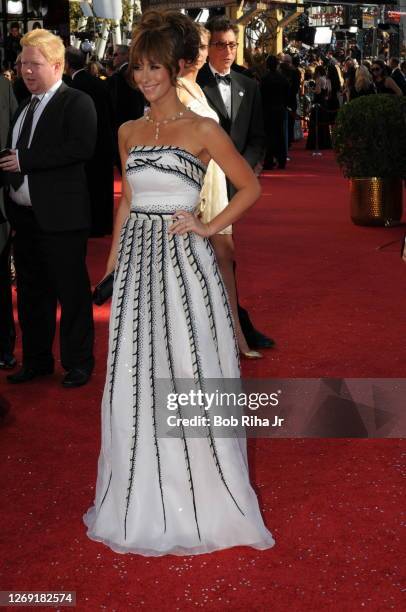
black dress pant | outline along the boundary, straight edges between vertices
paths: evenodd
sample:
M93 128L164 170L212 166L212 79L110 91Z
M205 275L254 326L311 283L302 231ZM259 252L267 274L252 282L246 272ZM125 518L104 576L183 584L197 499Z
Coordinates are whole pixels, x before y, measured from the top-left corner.
M294 140L294 129L296 118L296 114L297 106L295 105L296 106L289 111L288 112L288 148L290 148Z
M14 255L17 278L17 300L19 321L22 333L23 364L36 369L51 369L54 363L52 349L56 326L57 301L59 301L61 309L60 328L60 346L62 367L67 370L77 367L91 373L94 364L93 349L94 331L91 290L86 264L86 253L88 230L80 230L61 232L44 232L39 227L32 209L16 205L13 211L13 226L15 230L14 245Z
M282 168L286 167L287 153L286 125L287 119L287 112L286 108L281 108L279 109L270 109L265 121L266 149L266 154L264 164L264 169L272 169L274 164L274 159L276 159L279 167Z
M113 161L109 155L106 155L106 160L98 156L86 164L86 173L90 197L91 207L91 216L92 222L91 235L96 236L108 235L112 234L113 228L114 192L114 172Z
M11 236L0 254L0 354L12 355L14 351L15 341L15 328L13 314L10 263L10 258Z

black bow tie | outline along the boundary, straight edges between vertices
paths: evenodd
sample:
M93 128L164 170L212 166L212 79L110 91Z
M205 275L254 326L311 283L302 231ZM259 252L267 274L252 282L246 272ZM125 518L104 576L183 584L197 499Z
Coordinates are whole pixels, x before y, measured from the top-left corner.
M231 76L230 74L224 75L222 75L218 73L216 73L215 76L217 83L223 82L229 85L231 84Z

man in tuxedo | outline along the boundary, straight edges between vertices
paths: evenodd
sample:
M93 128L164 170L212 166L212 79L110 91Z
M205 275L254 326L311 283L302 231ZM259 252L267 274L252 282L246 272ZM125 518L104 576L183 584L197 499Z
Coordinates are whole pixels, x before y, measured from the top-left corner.
M300 88L300 72L294 65L292 56L289 54L282 54L282 56L279 69L282 75L287 79L289 84L288 97L288 147L290 148L294 138L294 126L296 118L297 104L297 98Z
M11 243L10 226L6 217L4 205L3 189L0 186L0 369L11 369L16 365L16 361L13 355L15 342L15 327L14 323L11 286L10 259L10 251ZM11 83L5 78L0 75L0 151L6 147L8 135L12 118L17 108L17 103L14 96Z
M92 157L96 140L96 113L93 102L89 96L62 83L65 49L60 38L43 29L35 29L22 38L22 75L32 96L16 111L9 137L10 154L0 160L1 173L8 187L6 193L6 207L8 218L14 231L14 254L17 278L18 312L22 334L23 356L22 369L7 377L10 383L18 384L52 373L54 368L52 348L55 333L57 300L61 307L60 339L61 363L66 372L62 384L66 387L77 387L88 382L94 365L93 350L94 331L90 285L85 259L90 219L90 206L84 164Z
M391 77L402 91L403 95L406 95L406 79L399 66L400 64L399 59L395 57L391 57L389 63L391 71L390 75Z
M125 45L115 45L113 53L113 64L116 71L112 76L107 79L106 85L110 95L113 109L114 123L115 163L121 173L121 164L118 146L118 129L124 123L130 120L134 120L143 116L145 100L140 91L136 89L132 79L132 75L128 73L129 61L129 47Z
M9 68L13 68L16 61L18 55L21 51L21 41L20 26L18 22L11 22L10 27L9 34L6 36L4 44L5 52L5 58L4 65Z
M198 74L197 81L207 97L209 103L218 114L221 126L230 136L237 149L253 169L263 161L265 150L265 139L261 100L258 86L256 82L243 74L231 69L235 60L238 44L237 40L238 28L227 17L219 16L209 20L206 25L211 34L209 46L208 62L202 67ZM251 348L271 348L275 343L253 327L247 312L239 304L238 309L241 327L248 344ZM230 244L226 256L234 260L234 252ZM229 185L229 196L233 195L235 191L232 185Z
M278 70L279 61L277 57L269 55L266 62L267 68L267 72L261 80L260 86L261 96L263 104L266 139L266 154L264 164L264 168L273 169L276 158L279 168L285 168L287 156L286 127L290 83Z
M70 46L65 53L65 71L71 78L70 86L86 93L92 98L96 109L97 117L97 137L95 151L92 159L87 162L85 167L90 195L92 224L91 237L98 237L111 234L113 225L114 189L114 175L113 116L110 98L103 82L88 72L85 67L85 56L80 50Z
M209 49L208 61L199 72L197 80L204 92L210 104L218 114L221 125L230 136L237 149L253 169L264 158L265 142L260 94L256 82L240 72L234 71L231 67L235 60L238 44L237 40L238 28L227 18L220 16L210 20L206 25L211 34Z

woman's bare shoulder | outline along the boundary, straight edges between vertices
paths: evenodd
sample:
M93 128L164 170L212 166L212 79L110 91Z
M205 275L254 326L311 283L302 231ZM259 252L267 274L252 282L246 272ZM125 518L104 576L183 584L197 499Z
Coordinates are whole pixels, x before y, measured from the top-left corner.
M126 122L121 125L118 131L118 135L121 142L128 146L130 146L137 142L138 136L141 132L143 127L145 127L145 120L142 118L135 120L131 120Z
M188 109L186 117L187 120L181 130L187 133L187 139L190 143L194 142L197 148L205 149L209 139L214 138L222 131L218 124L214 119L200 115Z
M200 115L191 111L194 127L198 132L199 134L203 136L207 135L208 136L213 133L217 133L220 129L217 121L212 118Z
M142 116L141 118L134 120L130 120L122 124L119 128L119 134L125 135L132 132L138 130L143 124L144 126L144 119Z

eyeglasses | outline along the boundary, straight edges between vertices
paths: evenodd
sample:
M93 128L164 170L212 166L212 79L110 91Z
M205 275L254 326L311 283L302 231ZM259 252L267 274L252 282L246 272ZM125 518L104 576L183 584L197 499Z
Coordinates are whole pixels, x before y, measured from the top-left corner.
M227 46L230 50L234 50L238 47L238 43L234 42L229 42L229 43L218 41L219 42L211 43L210 42L210 46L214 46L219 50L226 50L227 48Z

